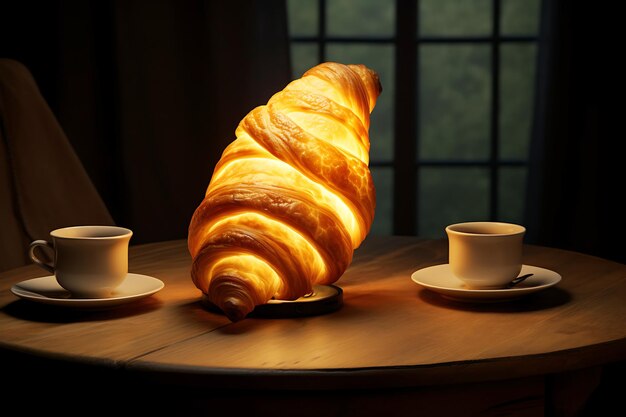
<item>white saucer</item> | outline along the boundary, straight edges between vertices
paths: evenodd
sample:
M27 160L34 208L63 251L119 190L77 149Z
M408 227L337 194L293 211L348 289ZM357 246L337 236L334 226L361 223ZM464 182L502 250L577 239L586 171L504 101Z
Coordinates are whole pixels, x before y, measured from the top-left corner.
M110 297L90 299L84 298L71 298L71 294L60 286L54 276L49 276L22 281L11 288L12 293L19 297L35 302L52 305L84 309L99 308L107 308L134 301L151 295L164 288L164 283L160 280L156 278L144 275L129 273L121 285L114 290Z
M540 291L555 285L561 280L561 276L553 271L535 266L523 265L520 275L531 273L535 274L513 288L491 289L468 289L465 284L453 275L448 264L442 264L421 269L414 272L411 277L414 282L423 287L441 294L443 297L457 301L472 302L496 302L509 300Z

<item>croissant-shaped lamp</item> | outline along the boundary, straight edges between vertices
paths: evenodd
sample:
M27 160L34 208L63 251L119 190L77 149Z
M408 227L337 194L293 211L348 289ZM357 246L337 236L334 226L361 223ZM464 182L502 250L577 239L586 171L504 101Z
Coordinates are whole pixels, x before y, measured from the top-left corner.
M363 65L345 65L337 63L323 63L309 70L299 79L293 81L270 99L266 105L255 108L243 118L236 130L236 138L225 150L216 166L204 199L194 214L189 227L188 246L193 259L191 275L196 286L233 321L241 320L256 307L273 299L294 300L312 292L312 285L330 284L339 279L351 262L353 253L369 232L375 211L375 190L368 166L370 146L368 132L371 112L382 89L377 74Z

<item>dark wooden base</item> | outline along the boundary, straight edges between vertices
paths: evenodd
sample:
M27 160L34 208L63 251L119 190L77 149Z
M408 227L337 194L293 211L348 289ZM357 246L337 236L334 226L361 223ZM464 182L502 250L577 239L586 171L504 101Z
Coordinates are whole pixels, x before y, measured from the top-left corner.
M307 295L296 300L271 300L266 304L258 306L247 316L261 318L289 318L310 316L326 314L339 310L343 304L343 292L340 287L333 285L316 285L312 287L314 291L311 295ZM222 313L221 309L211 302L206 295L202 295L202 304L211 311L215 312Z

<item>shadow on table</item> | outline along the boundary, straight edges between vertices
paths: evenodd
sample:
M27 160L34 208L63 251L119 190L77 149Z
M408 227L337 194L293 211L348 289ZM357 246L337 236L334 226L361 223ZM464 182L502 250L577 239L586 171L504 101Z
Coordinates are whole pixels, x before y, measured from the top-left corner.
M482 303L475 303L456 301L445 298L435 292L424 289L419 290L418 296L422 301L439 307L465 311L484 312L505 312L514 313L543 310L557 307L566 304L572 300L570 293L560 288L553 287L538 293L525 296L518 299L500 302Z
M0 310L5 313L13 317L25 320L50 323L65 323L108 320L119 319L144 314L157 309L162 306L162 302L156 298L150 297L136 301L131 304L117 306L106 309L72 309L65 307L32 303L26 300L18 300L8 304Z
M250 334L257 331L263 331L267 325L274 321L284 319L276 318L260 318L252 316L244 319L235 323L231 322L219 309L209 306L201 300L179 305L179 310L184 317L197 322L205 323L210 330L225 335L237 335Z
M231 323L223 314L207 309L199 299L176 306L182 318L183 316L185 320L189 320L195 322L200 322L206 324L207 328L214 329L220 328Z

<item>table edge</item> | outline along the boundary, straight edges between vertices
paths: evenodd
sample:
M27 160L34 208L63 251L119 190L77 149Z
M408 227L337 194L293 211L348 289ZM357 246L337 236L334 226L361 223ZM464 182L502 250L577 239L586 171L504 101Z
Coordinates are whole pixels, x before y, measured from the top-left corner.
M284 390L294 391L307 389L330 390L402 388L434 386L507 380L561 373L626 361L626 338L598 344L539 354L420 365L410 365L357 368L299 369L219 368L154 362L140 357L127 360L114 360L47 352L0 344L0 357L5 350L22 356L54 361L58 365L69 364L102 367L127 373L133 377L150 381L194 387L227 389Z

